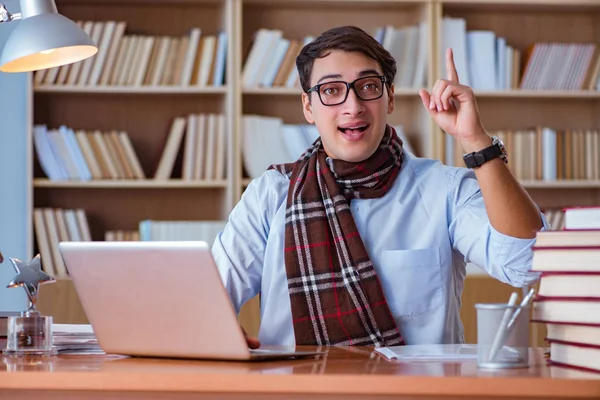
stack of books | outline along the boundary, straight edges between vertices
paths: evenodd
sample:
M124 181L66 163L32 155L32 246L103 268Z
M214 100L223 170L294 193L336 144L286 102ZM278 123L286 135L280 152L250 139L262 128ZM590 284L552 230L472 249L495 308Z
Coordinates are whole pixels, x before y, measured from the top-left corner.
M538 232L534 250L532 270L542 273L538 293L534 302L532 321L546 324L547 332L547 340L550 345L550 364L576 368L600 373L600 207L565 208L565 229L561 231L552 231Z

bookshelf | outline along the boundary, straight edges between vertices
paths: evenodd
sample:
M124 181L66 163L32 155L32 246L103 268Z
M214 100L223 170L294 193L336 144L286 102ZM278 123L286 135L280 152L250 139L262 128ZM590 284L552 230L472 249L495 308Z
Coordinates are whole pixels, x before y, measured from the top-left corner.
M147 86L115 85L91 86L72 84L61 85L35 84L31 90L32 123L57 127L63 124L77 129L98 130L120 129L128 133L147 177L152 177L167 137L172 118L192 113L219 113L225 115L227 141L226 180L184 181L177 171L170 180L136 180L50 181L42 174L35 152L31 152L34 173L30 182L34 207L82 208L86 210L93 240L101 240L105 230L135 230L142 219L225 219L251 180L243 168L243 115L277 116L287 124L304 124L299 87L245 86L243 80L244 66L255 32L261 29L280 30L285 38L300 40L308 35L316 36L330 27L348 24L360 26L371 33L387 25L398 27L423 23L427 26L425 87L430 88L438 77L445 77L440 63L442 19L446 16L465 19L468 30L490 30L524 53L532 43L559 41L600 43L600 2L593 0L369 0L174 0L169 2L153 0L56 0L59 11L73 20L90 21L127 21L126 34L182 37L195 27L201 27L203 35L225 32L228 37L224 86L201 87L174 85ZM484 123L488 130L517 129L540 125L563 129L600 129L600 90L513 90L475 90ZM389 117L392 124L400 124L419 156L443 159L446 137L432 122L418 95L418 87L395 87L396 112ZM529 180L522 182L542 209L574 205L600 204L600 180L571 179L562 181ZM468 290L479 290L472 284Z

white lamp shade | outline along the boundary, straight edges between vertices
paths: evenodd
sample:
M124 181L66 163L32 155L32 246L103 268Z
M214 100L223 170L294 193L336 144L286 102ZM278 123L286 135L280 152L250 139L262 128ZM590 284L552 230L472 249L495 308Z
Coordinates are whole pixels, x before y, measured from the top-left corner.
M97 54L98 49L95 43L79 26L69 19L57 13L44 13L14 22L18 24L8 39L0 57L0 71L7 72L23 72L56 67L80 61Z

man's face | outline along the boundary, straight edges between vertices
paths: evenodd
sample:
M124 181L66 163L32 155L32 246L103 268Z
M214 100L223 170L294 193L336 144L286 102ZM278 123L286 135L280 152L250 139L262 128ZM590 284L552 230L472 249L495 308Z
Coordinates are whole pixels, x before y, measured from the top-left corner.
M388 86L384 84L382 97L376 100L364 101L357 97L354 91L350 88L346 101L341 104L333 106L324 106L320 100L317 92L302 95L304 116L309 123L315 123L321 137L324 149L329 157L350 162L358 162L369 158L376 150L385 132L386 120L386 115L392 113L394 109L393 84L391 88L392 96L388 92ZM347 52L335 50L325 57L315 59L310 80L310 86L327 82L338 81L352 82L358 78L366 76L383 76L382 70L377 61L359 52ZM360 90L358 84L355 89Z

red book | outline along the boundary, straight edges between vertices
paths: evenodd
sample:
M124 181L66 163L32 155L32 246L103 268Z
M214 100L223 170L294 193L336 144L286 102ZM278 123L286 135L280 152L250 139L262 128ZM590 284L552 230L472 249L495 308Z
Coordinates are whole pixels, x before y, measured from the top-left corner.
M550 343L550 354L549 363L551 364L570 367L592 372L596 372L600 373L600 346L551 340Z

